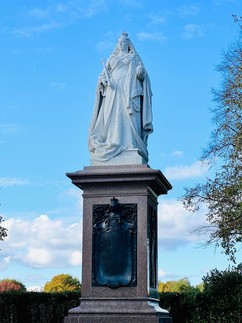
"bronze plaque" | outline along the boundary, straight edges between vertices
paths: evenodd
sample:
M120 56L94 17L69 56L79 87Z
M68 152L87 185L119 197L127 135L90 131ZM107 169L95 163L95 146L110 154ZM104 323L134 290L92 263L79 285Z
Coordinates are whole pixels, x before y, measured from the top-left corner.
M92 258L93 262L92 271L92 286L107 286L111 288L115 288L123 286L137 286L137 204L119 204L117 199L113 198L110 204L94 205L93 208L93 253Z

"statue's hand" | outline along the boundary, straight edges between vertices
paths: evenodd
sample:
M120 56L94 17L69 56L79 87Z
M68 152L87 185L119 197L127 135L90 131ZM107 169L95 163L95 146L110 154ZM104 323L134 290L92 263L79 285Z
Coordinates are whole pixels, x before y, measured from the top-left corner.
M101 84L103 84L106 88L108 86L108 82L105 77L106 76L104 76L100 77L100 80L99 80Z
M108 86L108 84L107 80L102 80L102 84L106 87Z
M144 68L141 64L137 66L136 70L136 74L138 78L142 81L143 80L145 76L145 72Z

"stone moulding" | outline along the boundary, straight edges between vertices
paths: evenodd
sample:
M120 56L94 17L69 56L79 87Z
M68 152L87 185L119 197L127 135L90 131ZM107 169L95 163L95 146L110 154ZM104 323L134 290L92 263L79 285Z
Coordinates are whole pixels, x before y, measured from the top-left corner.
M82 189L89 184L91 184L95 181L96 184L110 184L116 183L126 185L126 183L132 182L133 185L142 183L148 185L150 189L154 192L156 196L163 194L167 194L168 190L172 189L171 185L164 175L160 170L155 170L149 167L146 163L145 165L129 165L95 166L90 166L84 167L84 170L65 174L71 179L73 184Z

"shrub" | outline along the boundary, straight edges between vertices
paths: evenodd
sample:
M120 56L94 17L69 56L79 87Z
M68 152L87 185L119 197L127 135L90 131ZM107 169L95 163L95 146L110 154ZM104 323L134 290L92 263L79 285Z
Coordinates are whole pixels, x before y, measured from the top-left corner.
M223 271L216 269L213 270L203 278L203 289L202 293L198 288L191 289L184 292L160 293L160 306L168 310L173 321L173 323L225 323L242 323L242 266L238 266L237 268L228 269Z
M194 311L196 311L197 303L197 298L202 293L194 288L195 289L190 291L184 292L170 292L160 293L160 301L159 303L160 307L165 309L169 311L169 313L172 318L172 322L175 323L195 323L193 322L199 323L197 322L192 319Z
M193 319L197 322L222 323L220 322L233 323L242 322L242 273L240 267L229 269L222 271L220 271L217 269L212 270L210 273L203 277L204 287L204 291L198 302L199 306L197 309L197 312Z
M2 279L4 280L0 280L0 292L19 292L26 292L26 287L20 282L16 280L12 279Z

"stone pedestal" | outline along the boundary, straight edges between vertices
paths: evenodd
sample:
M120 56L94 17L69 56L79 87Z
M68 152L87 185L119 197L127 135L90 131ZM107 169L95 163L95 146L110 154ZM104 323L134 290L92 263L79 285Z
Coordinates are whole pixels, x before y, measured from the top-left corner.
M113 166L94 166L84 167L83 171L67 174L74 184L83 191L83 250L82 273L82 295L79 306L70 310L64 323L112 323L159 323L171 323L169 313L158 306L157 277L157 199L159 195L164 194L171 189L171 185L159 170L154 170L145 165L121 165Z

